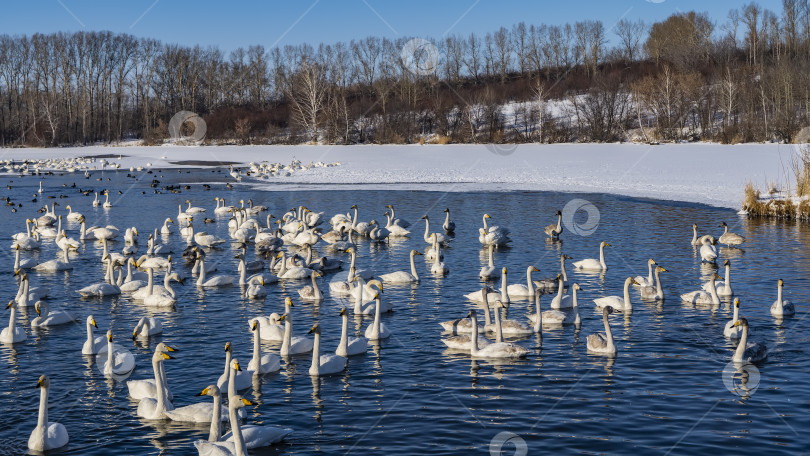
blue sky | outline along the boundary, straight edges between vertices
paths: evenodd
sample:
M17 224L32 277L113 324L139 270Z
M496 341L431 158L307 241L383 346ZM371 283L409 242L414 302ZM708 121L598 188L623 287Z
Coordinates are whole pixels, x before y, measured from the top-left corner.
M165 42L189 45L216 45L226 51L253 44L262 44L269 48L276 45L346 41L371 35L392 38L411 36L439 38L447 34L467 35L473 32L482 34L523 21L529 24L558 24L586 19L601 19L609 28L621 17L651 21L660 20L675 12L694 10L708 13L718 25L723 24L730 8L738 8L747 2L722 0L468 0L295 0L289 1L132 0L126 1L104 0L25 0L4 2L0 25L0 34L26 34L84 30L104 30L160 39ZM780 2L768 0L759 3L781 12Z

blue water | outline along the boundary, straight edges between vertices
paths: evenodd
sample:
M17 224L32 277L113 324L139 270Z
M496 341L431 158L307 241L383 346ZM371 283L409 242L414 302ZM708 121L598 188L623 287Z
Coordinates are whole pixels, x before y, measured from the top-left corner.
M792 454L807 450L810 403L807 306L810 229L803 225L742 219L729 209L601 195L530 192L460 193L352 190L342 186L331 191L257 191L247 184L225 189L222 172L173 170L130 178L124 173L100 173L87 180L77 175L1 179L12 187L0 193L23 205L16 213L3 205L0 232L6 243L0 293L10 300L16 292L9 235L23 230L26 217L38 216L35 209L54 200L86 215L88 225L138 226L143 253L147 235L188 198L217 223L194 225L228 240L227 217L214 217L214 196L224 196L230 205L241 199L268 205L275 216L301 204L330 216L358 204L361 220L384 220L385 204L394 204L398 216L413 223L411 238L384 246L360 242L359 265L379 273L407 270L409 249L424 249L422 215L428 213L437 230L447 206L457 225L455 242L444 254L451 273L443 278L431 276L427 262L417 259L422 280L418 287L385 287L384 299L395 303L395 312L382 317L394 335L371 348L365 356L352 357L345 373L313 381L307 373L311 359L305 355L285 361L280 373L262 376L245 395L259 405L248 408L248 423L281 425L295 430L285 442L250 454L490 454L490 443L500 432L509 432L503 455L524 447L531 453L696 454L711 453ZM225 341L233 342L235 355L246 365L251 356L252 338L246 323L250 317L282 311L286 295L295 301L295 331L302 336L315 321L322 323L324 347L334 350L340 334L339 300L329 297L319 305L299 301L296 291L306 280L270 286L265 301L243 299L240 287L200 290L188 280L173 311L155 312L164 322L164 336L133 344L128 337L139 317L153 313L126 297L81 299L74 290L103 279L99 243L83 244L69 273L30 274L32 284L51 286L50 304L68 309L80 318L77 324L39 331L30 329L33 307L20 317L29 339L13 346L0 345L0 453L24 454L29 434L36 424L39 395L34 386L41 373L51 376L50 420L65 424L71 439L63 454L196 454L192 441L207 438L208 427L139 419L124 383L107 380L82 352L86 315L93 314L102 333L111 326L119 342L133 351L138 365L131 378L152 378L150 356L160 340L182 350L164 364L176 407L201 400L194 396L223 373ZM582 324L514 341L531 350L527 359L512 361L478 361L444 348L438 322L464 316L472 306L462 295L481 288L478 271L487 258L476 237L484 211L512 230L513 248L496 251L495 265L509 267L509 283L525 283L525 268L532 263L540 269L535 278L555 275L561 251L577 259L598 256L598 242L608 240L606 275L569 274L569 279L579 283ZM749 239L742 252L721 249L721 260L731 258L734 289L757 340L769 346L769 358L758 366L759 380L748 377L747 392L736 394L725 387L723 374L734 347L721 332L731 313L728 299L716 308L682 304L677 294L698 289L707 270L690 244L692 222L719 236L721 220ZM646 275L646 260L651 256L670 271L664 277L665 303L643 302L633 290L634 312L610 317L619 352L615 360L586 353L587 335L604 329L591 300L604 295L620 295L627 275ZM599 209L599 226L591 237L564 231L561 242L547 242L541 229L556 220L553 213L574 198L586 199ZM786 297L797 304L797 316L777 322L769 313L778 278L784 278ZM236 274L235 241L207 257L219 265L219 273ZM92 196L79 195L78 189L111 189L112 210L91 207ZM509 309L509 318L521 319L534 305L516 300ZM47 242L35 257L44 262L56 254L55 244ZM185 243L175 232L168 240L178 256ZM365 328L371 318L350 317L350 329ZM173 194L160 188L177 184L192 186ZM47 191L31 202L41 178ZM177 259L174 266L187 277L191 271ZM264 350L277 352L278 345L267 343ZM159 179L158 194L148 184ZM77 224L66 227L77 237ZM320 280L327 290L330 274Z

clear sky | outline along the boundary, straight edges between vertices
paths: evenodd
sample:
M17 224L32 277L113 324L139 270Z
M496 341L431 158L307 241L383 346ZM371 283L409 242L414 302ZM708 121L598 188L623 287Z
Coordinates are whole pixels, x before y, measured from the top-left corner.
M226 51L253 44L261 44L268 48L278 45L346 41L371 35L392 38L411 36L439 38L447 34L467 35L473 32L482 34L523 21L529 24L559 24L586 19L600 19L609 28L622 17L656 22L676 12L694 10L707 13L718 26L725 22L729 9L740 7L748 1L710 0L407 0L289 0L285 1L237 0L228 1L200 0L22 0L4 2L0 18L0 33L13 34L47 33L56 31L107 30L187 45L216 45ZM765 7L781 11L780 2L772 0L758 2Z

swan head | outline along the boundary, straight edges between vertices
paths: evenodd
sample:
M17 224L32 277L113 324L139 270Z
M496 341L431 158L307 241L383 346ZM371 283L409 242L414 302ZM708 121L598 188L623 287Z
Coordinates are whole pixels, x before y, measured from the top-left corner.
M693 223L692 227L696 230L698 228L697 224Z
M733 327L743 326L744 327L748 327L748 323L747 319L743 318L739 318L732 326Z
M503 275L507 274L507 269L508 268L504 267L502 269L502 274L505 274Z
M724 262L724 266L730 266L730 260L726 259Z
M347 311L346 307L342 307L340 310L340 315L343 316L347 316Z
M471 309L468 314L467 317L470 318L476 318L477 314L477 313L475 309Z
M575 290L579 291L582 290L582 289L578 283L574 283L572 286L572 289Z
M625 285L634 284L638 285L638 282L632 277L628 277L625 282Z
M507 303L503 303L502 301L498 300L496 300L494 306L494 307L499 308L509 309L509 304Z
M739 298L735 298L734 301L734 306L737 308L739 308Z
M557 210L555 214L555 215L560 216L562 216L562 212L559 210Z
M726 228L727 226L726 222L723 221L719 226L720 227Z
M611 246L610 244L604 241L603 241L600 243L600 247L607 247Z
M429 220L428 215L425 215L421 217L421 219L428 220Z
M421 255L419 256L423 255L422 253L416 250L412 250L411 253L413 255Z
M655 265L656 263L654 259L652 258L651 257L648 261L648 265Z
M569 260L574 258L568 255L563 254L562 256L561 254L561 259L564 260Z
M212 397L220 395L220 390L217 385L212 384L208 386L195 396L212 396Z
M352 209L356 209L358 208L357 205L353 205L349 208Z
M663 267L659 266L657 266L656 269L657 272L668 272L668 270Z
M237 371L242 371L242 370L239 363L237 359L235 359L235 358L231 360L231 368Z
M92 326L96 328L98 328L97 324L92 315L91 315L87 317L87 323Z
M108 330L106 334L108 342L112 343L113 341L112 331L110 330Z
M6 309L12 308L15 304L16 301L14 300L10 300L6 307Z
M252 320L251 329L251 331L255 331L257 330L259 325L258 326L258 321L259 320L256 319Z
M49 388L50 384L49 376L45 375L41 375L38 380L37 385L36 383L36 388Z
M319 323L316 323L308 332L308 334L316 334L320 335L321 333L321 329Z
M445 208L443 212L445 213L449 213L449 211L450 213L449 208Z
M488 214L484 214L484 216L482 216L486 219L490 219L492 217Z
M784 282L783 283L783 279L779 278L781 279L778 279L778 286L781 287L782 287Z
M608 305L604 307L603 308L603 316L605 316L605 317L613 313L614 311L613 307L609 305Z
M287 317L287 315L286 313L276 318L277 323L281 323L285 321Z
M531 271L535 272L539 272L539 269L535 266L531 265L533 266L530 266Z
M238 395L233 398L233 401L229 401L229 406L235 409L241 408L245 406L252 406L256 405L255 403Z
M232 352L232 346L231 342L226 342L225 347L225 352Z
M47 304L41 301L37 301L35 304L35 310L38 316L41 316L44 310L45 315L49 314L48 313L49 308Z

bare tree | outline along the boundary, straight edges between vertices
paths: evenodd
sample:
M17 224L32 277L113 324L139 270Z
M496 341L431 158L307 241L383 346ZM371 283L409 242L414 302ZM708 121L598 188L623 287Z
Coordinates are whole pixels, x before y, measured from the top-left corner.
M647 30L647 26L643 20L634 21L624 18L615 25L615 32L620 41L622 52L622 58L627 61L635 61L640 57L641 45L641 39Z
M319 126L319 118L326 102L327 86L324 69L320 65L304 60L298 67L297 71L291 75L290 81L286 85L287 96L290 102L293 113L294 119L310 133L310 141L318 142Z

